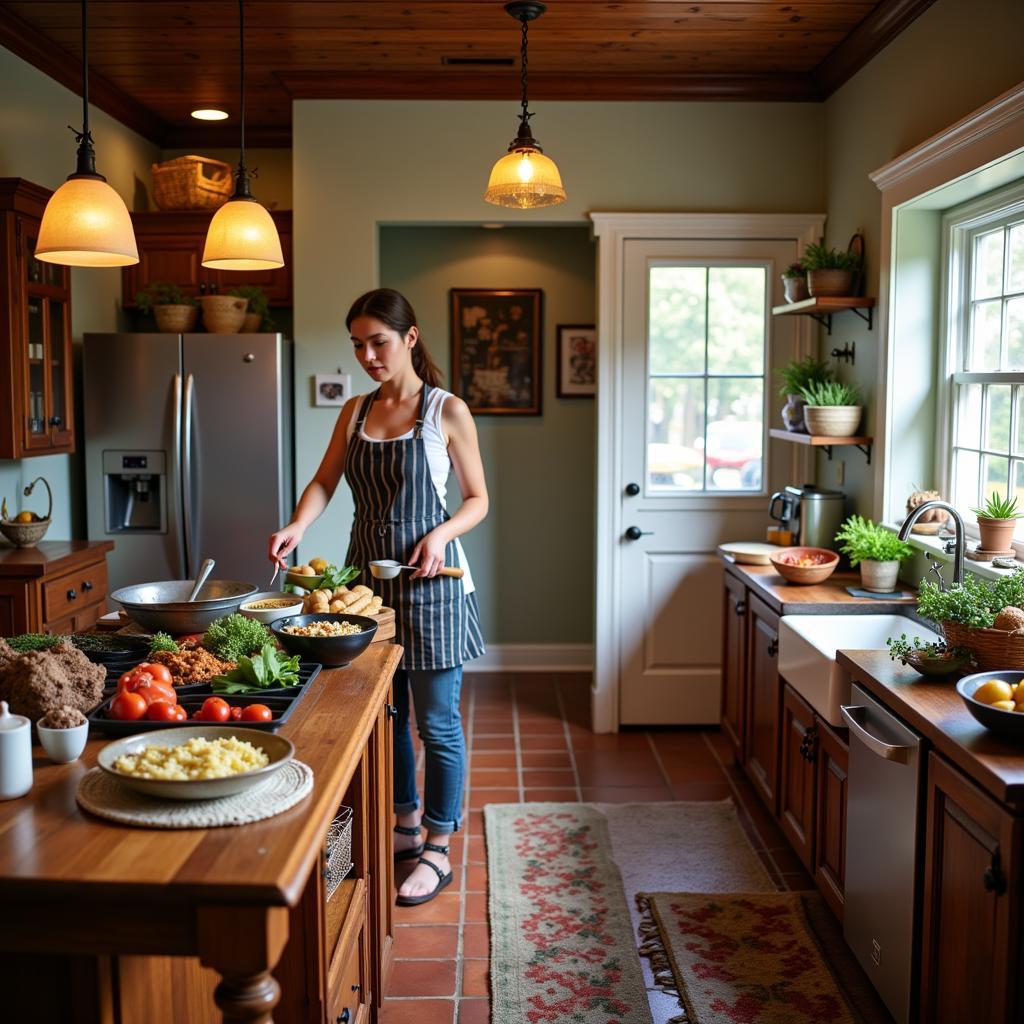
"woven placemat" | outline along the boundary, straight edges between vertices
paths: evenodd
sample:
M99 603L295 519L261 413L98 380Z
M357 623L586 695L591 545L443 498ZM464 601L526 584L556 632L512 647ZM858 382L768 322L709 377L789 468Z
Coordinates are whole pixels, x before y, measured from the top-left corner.
M205 828L245 824L272 817L292 807L311 792L313 783L313 770L302 762L293 759L265 781L237 795L204 801L172 801L144 795L128 788L98 768L93 768L81 779L76 794L77 803L84 809L96 815L122 824L163 829Z

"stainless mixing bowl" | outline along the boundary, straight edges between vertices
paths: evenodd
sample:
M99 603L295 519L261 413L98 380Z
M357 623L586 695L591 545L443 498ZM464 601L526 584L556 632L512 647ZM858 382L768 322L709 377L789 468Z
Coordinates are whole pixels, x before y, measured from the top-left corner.
M234 581L207 580L194 602L186 601L194 583L188 579L140 584L121 588L110 595L133 621L145 629L168 632L173 635L205 631L212 622L221 617L237 611L240 604L258 589L256 585Z

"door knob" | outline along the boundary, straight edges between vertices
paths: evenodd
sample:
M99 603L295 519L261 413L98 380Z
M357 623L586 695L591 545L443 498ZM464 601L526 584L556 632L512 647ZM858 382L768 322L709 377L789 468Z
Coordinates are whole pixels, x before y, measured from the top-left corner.
M632 497L638 495L640 492L640 485L634 482L630 482L625 486L624 491L626 495Z
M772 637L769 641L767 649L767 652L770 657L774 657L778 651L778 637Z
M630 526L625 531L624 537L631 541L639 540L641 536L648 535L653 535L653 531L642 531L638 526Z

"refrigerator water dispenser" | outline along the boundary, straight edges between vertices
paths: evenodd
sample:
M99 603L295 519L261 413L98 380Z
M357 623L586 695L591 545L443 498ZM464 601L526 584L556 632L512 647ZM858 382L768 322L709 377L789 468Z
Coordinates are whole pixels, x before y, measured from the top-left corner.
M106 533L111 534L134 532L167 533L167 498L166 457L163 451L108 451L103 452Z

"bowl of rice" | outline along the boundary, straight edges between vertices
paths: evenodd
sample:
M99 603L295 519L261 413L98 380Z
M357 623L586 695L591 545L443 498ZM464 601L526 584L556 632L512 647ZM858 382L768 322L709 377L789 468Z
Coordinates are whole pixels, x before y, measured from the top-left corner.
M97 766L124 785L143 794L178 800L207 800L233 795L263 782L294 756L294 747L290 740L273 733L231 725L198 725L163 729L127 737L108 744L98 753Z
M287 616L271 623L270 630L288 653L298 655L305 660L317 661L327 667L344 667L365 651L372 641L377 629L378 622L370 617L340 613L311 613L311 614Z

